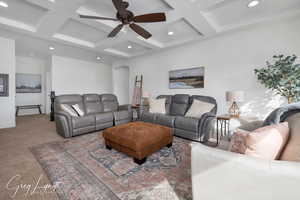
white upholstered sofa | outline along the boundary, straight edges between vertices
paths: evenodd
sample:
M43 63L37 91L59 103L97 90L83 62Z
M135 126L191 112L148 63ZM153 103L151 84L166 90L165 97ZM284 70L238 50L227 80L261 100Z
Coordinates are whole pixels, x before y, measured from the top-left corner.
M276 160L269 161L243 155L210 147L197 143L192 143L192 169L193 199L196 200L300 200L300 162ZM300 139L300 114L297 114L297 116L290 120L288 120L293 135L287 144L292 143L298 147L297 152L300 148L300 141L290 141L296 139ZM297 153L300 157L300 152Z

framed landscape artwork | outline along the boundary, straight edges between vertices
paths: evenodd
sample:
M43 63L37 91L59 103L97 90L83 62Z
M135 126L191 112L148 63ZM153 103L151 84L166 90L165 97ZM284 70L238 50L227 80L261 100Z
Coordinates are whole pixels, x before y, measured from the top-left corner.
M172 89L189 89L200 88L204 88L204 82L205 68L203 67L197 67L195 68L191 68L187 69L170 71L169 74L169 88Z
M41 93L42 88L41 85L41 75L37 74L25 74L17 73L16 76L16 93Z
M9 95L9 75L7 74L0 74L0 97L8 97Z

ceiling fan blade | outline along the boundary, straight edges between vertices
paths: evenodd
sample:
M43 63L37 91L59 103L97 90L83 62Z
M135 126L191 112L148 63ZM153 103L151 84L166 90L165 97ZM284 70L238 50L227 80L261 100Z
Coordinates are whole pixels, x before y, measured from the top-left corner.
M131 29L132 29L138 34L143 37L143 38L148 39L152 36L150 33L140 26L134 23L133 23L129 25Z
M133 20L135 22L143 23L160 22L166 21L166 17L165 13L150 13L152 14L147 14L143 15L135 16Z
M86 15L79 15L80 18L92 19L105 20L120 21L118 19L105 17L92 16Z
M122 24L119 25L114 29L113 30L108 36L109 37L114 37L120 32L124 25Z
M118 10L116 11L120 11L124 10L123 3L122 5L123 1L121 0L112 0L114 7Z

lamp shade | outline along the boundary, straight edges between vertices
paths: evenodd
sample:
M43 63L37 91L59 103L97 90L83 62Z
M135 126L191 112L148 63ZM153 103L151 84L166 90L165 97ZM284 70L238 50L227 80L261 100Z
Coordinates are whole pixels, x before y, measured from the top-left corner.
M226 100L229 102L243 102L244 100L245 95L243 91L230 91L226 92Z

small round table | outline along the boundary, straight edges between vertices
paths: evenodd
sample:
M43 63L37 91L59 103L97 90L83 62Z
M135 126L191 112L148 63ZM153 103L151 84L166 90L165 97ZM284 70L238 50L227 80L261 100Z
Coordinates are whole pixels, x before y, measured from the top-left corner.
M254 117L241 116L239 117L234 117L227 114L226 114L224 115L217 116L216 124L217 142L216 146L217 145L219 144L221 138L225 137L229 140L230 140L232 133L239 127L252 121L258 120L258 118Z

